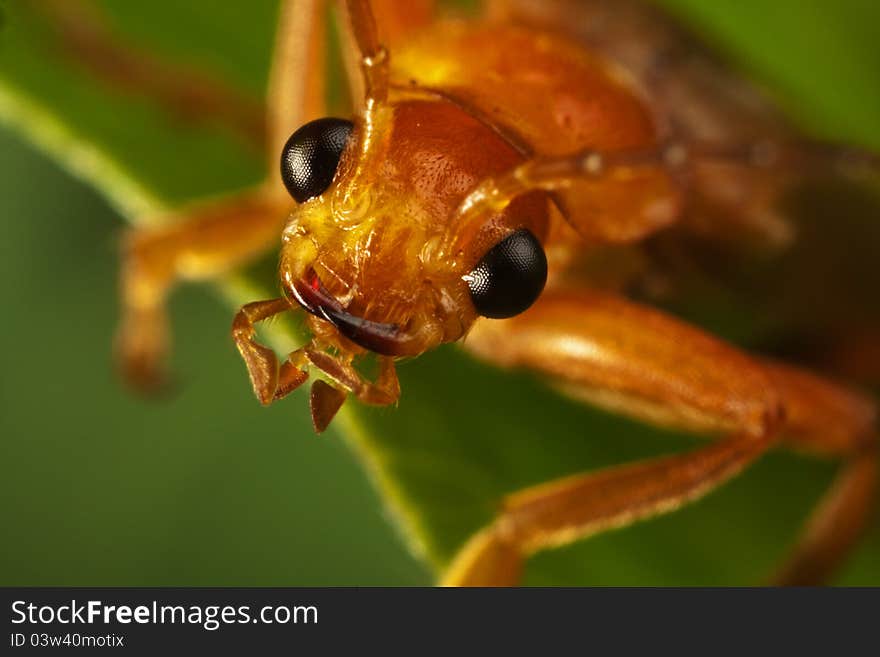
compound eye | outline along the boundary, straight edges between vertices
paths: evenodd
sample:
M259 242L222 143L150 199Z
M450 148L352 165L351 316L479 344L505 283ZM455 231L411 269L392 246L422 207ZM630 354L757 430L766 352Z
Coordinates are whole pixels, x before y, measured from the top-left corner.
M342 154L348 142L353 126L351 121L335 118L322 118L307 123L294 132L283 147L281 157L281 173L284 184L291 195L297 202L301 203L321 194L329 187L335 175Z
M535 236L527 229L520 229L507 237L485 254L471 273L464 277L468 284L472 300L478 313L484 317L500 319L512 317L528 309L536 300L544 288L547 276L547 260L542 247Z

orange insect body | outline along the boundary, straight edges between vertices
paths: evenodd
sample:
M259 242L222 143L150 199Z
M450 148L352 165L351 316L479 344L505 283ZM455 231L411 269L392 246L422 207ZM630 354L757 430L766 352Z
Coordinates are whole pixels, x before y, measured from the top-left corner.
M655 147L664 130L633 79L609 60L595 56L580 43L540 30L492 23L444 23L410 42L392 56L392 74L426 89L438 89L461 101L497 129L526 156L560 156L587 149L609 151ZM557 197L567 217L589 217L589 222L578 220L577 227L583 237L612 241L633 241L673 221L678 208L677 193L664 173L656 170L648 172L630 172L596 183L581 182Z
M129 250L123 273L124 318L119 343L126 371L136 382L153 382L166 342L163 298L175 276L209 277L255 257L282 239L279 273L283 297L245 304L233 320L233 336L260 402L270 404L305 383L313 367L329 378L312 384L310 400L315 429L322 432L349 394L363 402L388 406L401 396L394 361L460 339L470 352L499 366L531 368L572 396L630 416L722 437L700 450L557 480L508 497L498 517L464 545L443 581L454 584L517 583L524 559L533 552L669 511L716 488L778 443L847 460L839 479L813 517L779 582L819 582L842 559L867 521L877 477L876 406L872 400L809 372L753 356L673 317L603 289L577 268L587 252L610 244L635 243L671 226L722 239L748 234L777 244L792 237L772 203L792 174L815 168L831 173L880 170L873 154L795 139L779 115L744 83L677 45L677 32L637 3L499 1L501 20L431 22L431 2L346 0L346 59L355 106L355 120L323 119L322 1L285 1L268 108L271 143L281 150L283 183L298 202L293 211L277 180L219 204L194 208L172 228L140 236ZM283 359L256 340L255 324L291 309L309 312L310 341ZM644 33L661 56L648 58L625 46ZM370 351L378 361L378 376L368 381L355 366ZM674 79L661 81L656 68Z
M637 91L625 76L575 43L538 31L499 25L455 22L438 24L402 46L392 54L388 103L371 113L369 124L359 123L351 143L370 142L367 153L350 147L341 161L333 187L295 211L282 239L281 276L291 298L302 296L293 289L314 272L329 294L345 303L347 312L361 319L404 327L407 336L387 351L391 355L417 355L441 343L461 339L476 317L463 278L488 249L516 229L528 228L550 253L550 274L564 266L581 243L543 191L520 196L502 211L483 217L467 236L456 211L468 193L479 183L536 155L559 155L586 148L610 150L656 146L658 129ZM675 219L678 191L663 170L623 174L617 179L581 184L555 198L569 216L589 216L589 223L577 224L583 237L614 241L637 239ZM311 321L313 332L331 339L319 318ZM454 251L443 248L447 242L467 245ZM347 341L333 340L335 347L349 346Z

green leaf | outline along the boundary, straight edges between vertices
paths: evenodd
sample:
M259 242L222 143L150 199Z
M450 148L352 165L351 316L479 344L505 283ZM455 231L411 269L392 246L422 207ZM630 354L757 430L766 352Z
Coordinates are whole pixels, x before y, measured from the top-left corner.
M502 495L554 477L694 447L697 439L651 428L566 401L528 374L498 371L475 362L452 345L400 366L403 393L398 408L374 409L348 403L336 423L379 488L407 544L439 570L468 536L489 521ZM245 140L218 124L186 124L146 97L123 93L63 55L43 17L29 3L5 3L5 22L0 38L0 116L105 195L129 220L177 202L247 186L262 177L262 158ZM833 475L834 465L776 452L722 490L679 512L536 557L528 564L528 584L746 584L760 581L789 546L801 521ZM880 16L880 8L854 0L832 3L800 0L699 2L695 0L667 0L671 6L772 89L802 124L821 134L877 146L880 141L880 46L872 29ZM207 71L256 101L265 85L276 7L274 0L239 3L104 0L99 3L122 42L154 52L164 60ZM873 531L843 575L843 583L880 584L880 533ZM259 290L275 288L270 267L259 267L223 287L233 306L258 298ZM306 440L312 431L300 412L289 427L294 439ZM305 394L296 394L284 404L305 405Z

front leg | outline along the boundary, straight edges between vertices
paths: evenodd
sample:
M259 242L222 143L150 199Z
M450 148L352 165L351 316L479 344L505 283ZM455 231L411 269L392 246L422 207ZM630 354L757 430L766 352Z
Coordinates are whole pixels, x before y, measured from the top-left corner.
M278 239L287 214L287 207L279 197L260 189L225 200L197 205L160 220L165 227L154 229L135 229L124 243L121 276L121 320L116 342L117 357L125 379L136 388L150 392L164 383L164 361L169 348L168 324L165 305L168 293L178 280L208 280L228 272L268 251Z
M324 93L325 54L323 25L325 4L324 0L283 0L280 5L279 20L266 105L269 147L266 152L270 174L265 183L255 190L217 202L202 203L174 213L158 221L164 228L135 230L124 245L122 269L122 318L117 337L117 352L124 378L136 388L150 390L161 386L164 379L163 362L169 347L169 333L164 299L179 279L207 280L231 271L259 256L278 242L292 203L278 180L278 161L283 143L305 120L323 115L325 110Z
M156 221L164 227L132 230L123 247L121 275L121 319L116 341L117 358L125 380L138 389L152 391L164 383L164 363L170 343L166 310L166 297L177 280L207 280L231 271L268 251L277 242L289 209L282 198L261 188L229 199L196 205Z
M284 363L279 364L275 351L255 341L255 324L292 309L291 302L285 297L249 303L242 307L233 319L232 336L246 365L255 394L262 404L267 405L284 397L304 383L308 377L308 367L313 366L322 371L335 385L318 380L313 383L310 395L310 406L314 429L321 434L327 427L350 393L362 402L374 405L388 405L397 402L400 390L393 359L389 357L380 357L379 374L375 382L367 381L341 354L331 355L311 343L290 353Z
M727 434L727 438L694 452L569 477L521 491L506 499L496 520L477 534L461 549L443 581L453 585L517 584L524 559L535 552L673 510L713 490L755 460L782 437L805 447L852 456L858 467L843 474L855 484L835 487L826 507L846 510L840 517L846 525L832 524L841 541L812 535L796 553L798 562L827 573L844 555L866 520L876 471L866 453L875 431L873 406L863 398L805 373L755 360L727 344L659 312L599 292L564 292L548 290L532 309L515 318L502 321L480 320L468 337L464 345L479 356L500 365L528 367L548 376L572 396L642 419L701 432ZM799 581L803 570L786 571L786 581Z
M287 395L304 382L308 375L302 350L296 350L290 355L283 365L279 365L278 359L274 351L256 341L256 324L291 309L291 303L284 297L275 299L252 302L243 306L235 316L232 326L232 337L246 365L254 393L264 406Z

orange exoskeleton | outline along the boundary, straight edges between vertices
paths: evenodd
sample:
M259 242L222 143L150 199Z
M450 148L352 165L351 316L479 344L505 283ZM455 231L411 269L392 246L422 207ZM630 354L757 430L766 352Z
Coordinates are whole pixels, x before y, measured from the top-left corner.
M497 519L465 544L443 581L449 584L516 584L524 558L537 551L674 509L720 485L775 445L783 444L846 460L838 480L813 516L801 542L777 580L782 583L820 582L843 557L866 523L877 475L876 405L868 398L812 373L750 354L664 313L590 282L579 267L584 253L610 245L633 244L672 229L784 242L792 237L774 202L790 179L811 170L856 175L877 173L879 160L869 153L801 140L759 94L711 60L695 56L675 27L635 2L540 2L496 0L479 19L439 20L431 1L355 0L339 3L343 50L353 108L352 116L325 117L325 3L318 0L289 0L283 3L268 105L270 161L283 175L244 195L190 209L170 227L139 234L129 243L123 270L124 314L119 344L124 371L141 386L155 383L167 341L163 300L176 277L207 278L229 270L280 243L280 297L246 304L235 317L232 332L259 401L268 405L303 384L313 368L324 374L310 388L315 429L322 432L348 395L370 404L389 405L400 397L394 362L456 340L476 356L499 366L532 368L578 399L649 421L721 437L693 452L566 478L522 491L507 499ZM282 312L306 312L311 340L283 359L256 340L255 324ZM358 366L364 357L377 359L376 377L365 377Z

